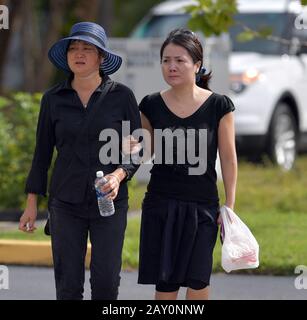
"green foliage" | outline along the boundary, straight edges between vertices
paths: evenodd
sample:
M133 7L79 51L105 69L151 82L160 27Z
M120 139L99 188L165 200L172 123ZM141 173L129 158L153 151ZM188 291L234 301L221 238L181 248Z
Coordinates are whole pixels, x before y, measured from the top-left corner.
M25 200L24 189L25 181L31 165L35 142L35 136L37 119L39 111L41 94L30 94L19 92L14 94L9 98L0 98L0 187L0 209L7 208L11 208L18 209L22 207Z
M187 12L191 14L191 18L189 22L189 27L193 30L200 30L207 36L213 35L218 35L224 32L228 31L229 27L234 24L233 16L237 11L236 4L236 0L223 1L225 0L199 0L196 5L188 6L186 9Z
M127 228L125 234L125 236L122 256L123 264L123 269L127 270L132 269L134 269L138 267L139 255L139 242L140 222L140 218L139 216L135 216L128 219Z
M136 179L134 178L128 183L129 201L129 210L132 211L136 211L140 209L141 208L141 204L144 197L144 195L146 191L146 184L144 184L138 183Z
M219 35L224 32L227 32L231 26L235 24L234 16L237 12L237 0L231 0L225 1L223 0L197 0L195 5L186 6L186 12L192 14L188 24L189 28L193 30L201 30L206 36ZM268 27L261 28L257 30L252 30L243 25L242 24L243 31L237 37L238 41L250 41L257 37L260 38L266 38L272 35L272 29ZM307 5L307 0L301 0L302 5Z
M249 41L250 41L256 38L268 38L273 33L273 29L270 27L264 27L260 28L257 30L251 30L243 26L243 28L246 30L237 35L237 40L242 42Z
M255 38L255 34L249 31L245 31L241 32L241 33L237 35L237 40L240 42L244 42L253 40Z

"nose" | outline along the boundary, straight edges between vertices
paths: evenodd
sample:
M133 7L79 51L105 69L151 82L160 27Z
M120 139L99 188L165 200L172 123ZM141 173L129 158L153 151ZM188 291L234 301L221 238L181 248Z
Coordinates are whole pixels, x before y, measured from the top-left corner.
M176 71L176 66L175 62L170 62L169 67L169 71L172 72Z
M77 48L75 51L75 56L78 57L82 57L84 53L82 49L83 48Z

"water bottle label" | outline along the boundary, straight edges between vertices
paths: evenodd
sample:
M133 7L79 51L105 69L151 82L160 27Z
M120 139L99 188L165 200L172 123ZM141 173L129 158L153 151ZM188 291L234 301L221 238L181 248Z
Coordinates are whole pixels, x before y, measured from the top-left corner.
M98 189L100 188L95 188L96 192L96 196L98 197L102 197L102 198L106 195L108 194L100 191L102 190Z

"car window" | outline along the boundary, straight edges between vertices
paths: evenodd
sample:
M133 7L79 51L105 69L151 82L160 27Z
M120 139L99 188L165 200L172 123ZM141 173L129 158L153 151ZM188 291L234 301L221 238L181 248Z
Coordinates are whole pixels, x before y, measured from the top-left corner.
M273 35L283 38L290 39L289 16L287 13L277 13L271 12L269 13L241 13L236 15L235 19L238 23L229 30L232 43L232 50L242 52L258 52L264 54L278 54L287 53L289 49L287 45L281 45L280 43L265 39L255 39L251 41L243 42L237 41L237 35L243 31L242 24L254 30L256 30L262 27L271 27ZM139 24L134 31L131 36L137 38L160 37L165 38L170 31L179 27L186 27L190 16L186 14L172 15L152 15L148 17Z
M146 20L141 22L134 31L131 36L137 38L160 37L165 38L171 30L181 27L185 27L189 18L189 14L179 14L177 15L159 15L151 16Z
M259 30L259 29L268 27L272 30L272 35L279 37L285 38L289 38L287 25L288 23L288 17L286 13L271 13L242 13L235 16L236 25L230 28L230 35L232 42L233 48L231 50L241 52L258 52L264 54L279 54L286 49L281 47L281 43L262 38L255 38L254 40L243 42L237 41L237 35L244 30L243 26L247 26L249 28L253 30Z

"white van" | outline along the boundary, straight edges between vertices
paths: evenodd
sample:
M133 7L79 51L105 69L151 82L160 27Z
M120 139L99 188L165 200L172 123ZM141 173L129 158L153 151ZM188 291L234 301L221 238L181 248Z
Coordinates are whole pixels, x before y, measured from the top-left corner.
M307 47L299 48L300 41L307 41L307 26L302 25L306 15L299 1L283 0L238 0L238 13L235 18L254 30L266 25L273 29L273 35L290 40L290 45L263 39L257 39L247 42L240 42L236 41L236 35L243 30L237 26L232 27L229 31L232 44L232 50L229 63L230 73L230 90L229 94L236 106L235 116L237 149L239 154L245 154L251 157L257 158L264 153L268 154L272 160L276 162L285 169L292 169L297 151L307 149ZM184 12L184 7L195 1L166 1L154 7L135 29L131 37L140 38L164 37L174 28L186 26L190 16Z

